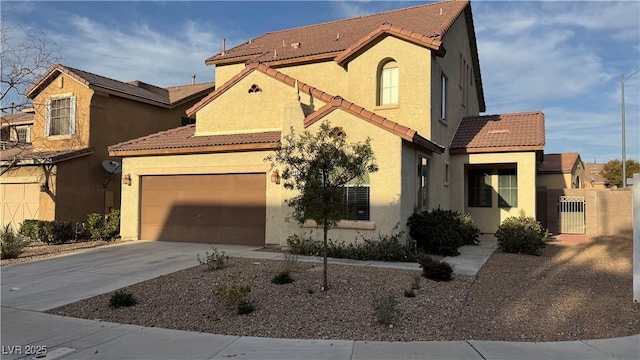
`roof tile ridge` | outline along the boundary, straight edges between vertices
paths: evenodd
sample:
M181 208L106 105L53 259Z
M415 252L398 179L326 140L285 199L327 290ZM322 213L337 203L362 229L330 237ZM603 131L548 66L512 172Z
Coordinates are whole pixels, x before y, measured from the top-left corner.
M443 37L446 33L460 16L465 10L466 9L470 7L470 1L468 0L459 0L461 1L455 0L451 0L453 1L443 1L446 2L451 2L466 3L460 9L457 14L455 14L442 30L442 32L441 36Z
M444 1L435 2L429 3L425 3L408 7L406 7L367 14L339 19L318 23L290 28L274 31L267 32L260 36L260 37L265 36L269 34L276 34L289 31L296 30L313 28L319 26L341 22L351 21L386 14L403 11L411 10L416 8L432 6L439 4L451 2L462 2L464 1L450 0L446 0ZM259 37L251 40L253 41L257 40ZM468 3L468 0L463 0ZM248 42L246 42L238 46L242 45Z
M174 86L165 87L164 89L168 90L172 90L172 89L189 87L203 85L210 84L214 85L215 83L215 81L211 81L207 82L203 82L194 84L172 85Z

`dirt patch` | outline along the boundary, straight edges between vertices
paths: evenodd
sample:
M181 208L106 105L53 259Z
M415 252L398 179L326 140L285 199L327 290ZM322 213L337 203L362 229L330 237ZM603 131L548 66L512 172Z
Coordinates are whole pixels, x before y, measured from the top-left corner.
M450 283L439 283L422 278L415 298L403 297L403 291L409 289L418 271L339 265L330 265L329 274L331 288L326 292L319 291L322 276L317 264L298 263L292 274L296 282L286 285L273 285L270 280L286 264L281 261L231 258L229 267L211 272L201 265L128 287L138 299L138 304L131 308L109 309L109 293L48 311L55 314L147 326L234 335L287 338L403 341L458 340L472 339L518 341L549 341L606 338L640 334L640 304L632 303L632 243L630 237L607 237L594 240L587 244L550 244L540 257L510 254L494 253L476 278L459 275ZM251 296L256 308L255 312L242 316L236 315L231 307L213 295L216 289L229 282L229 275L235 275L240 282L251 285ZM392 294L398 301L398 313L391 327L376 322L372 306L373 298Z

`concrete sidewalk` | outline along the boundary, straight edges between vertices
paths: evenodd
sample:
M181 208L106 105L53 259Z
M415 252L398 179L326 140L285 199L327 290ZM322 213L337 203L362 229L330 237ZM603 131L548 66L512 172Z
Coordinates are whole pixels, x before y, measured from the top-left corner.
M176 243L136 242L115 247L94 249L78 254L33 262L2 267L2 309L0 315L2 352L1 359L35 359L73 359L355 359L629 359L640 360L640 335L614 339L540 343L475 341L425 342L380 342L370 341L277 339L220 335L128 325L58 316L38 312L195 265L195 254L212 249L209 245ZM460 249L461 256L445 258L458 274L475 275L496 248L496 241L490 237L482 237L480 246L466 246ZM282 253L258 251L250 247L218 245L217 249L231 256L260 259L283 259ZM418 263L391 263L342 259L330 259L330 263L419 270ZM320 262L318 257L300 257L299 261Z
M528 343L476 341L422 342L388 342L337 340L300 340L231 336L144 327L65 317L26 310L3 308L1 313L2 329L2 359L33 359L37 350L46 352L44 359L228 359L440 359L598 359L623 359L636 360L640 358L640 335L616 339L543 343Z

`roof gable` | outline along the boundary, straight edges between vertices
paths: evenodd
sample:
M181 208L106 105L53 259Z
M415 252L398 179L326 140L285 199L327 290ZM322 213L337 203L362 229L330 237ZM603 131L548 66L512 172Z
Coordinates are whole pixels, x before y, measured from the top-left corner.
M327 104L305 118L305 127L310 125L330 112L337 109L341 109L350 113L372 124L380 127L406 140L438 153L442 153L445 148L419 135L416 131L378 115L355 104L343 99L339 96L334 96L295 79L264 64L252 63L220 87L215 91L187 110L187 115L191 116L224 93L254 71L258 71L291 87L297 87L299 91L315 98Z
M452 153L479 153L513 151L528 151L543 150L545 143L545 135L544 114L540 111L530 112L489 115L483 116L465 117L461 121L452 140L450 148Z
M579 153L575 152L570 153L565 153L543 154L543 162L540 164L538 169L540 173L572 173L577 164L580 160Z
M70 67L59 64L55 64L48 71L31 86L27 92L27 96L33 100L38 94L58 77L62 74L68 75L87 87L104 91L119 96L129 98L133 100L167 108L170 108L211 90L215 87L213 82L200 84L184 85L180 87L164 88L139 81L124 82ZM171 90L176 88L180 88L181 91Z

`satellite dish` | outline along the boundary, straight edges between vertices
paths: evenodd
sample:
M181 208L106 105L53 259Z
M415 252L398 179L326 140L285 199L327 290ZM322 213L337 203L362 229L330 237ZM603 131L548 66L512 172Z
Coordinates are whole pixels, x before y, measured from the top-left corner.
M117 173L121 173L122 169L121 164L118 162L110 160L104 160L102 163L103 168L108 172L111 174Z

